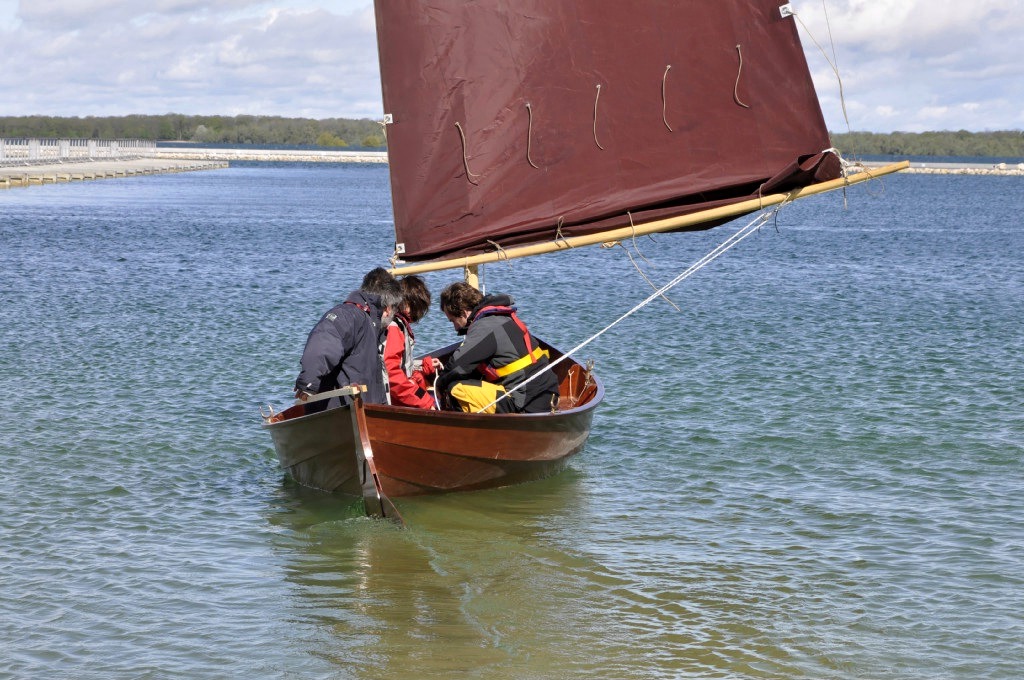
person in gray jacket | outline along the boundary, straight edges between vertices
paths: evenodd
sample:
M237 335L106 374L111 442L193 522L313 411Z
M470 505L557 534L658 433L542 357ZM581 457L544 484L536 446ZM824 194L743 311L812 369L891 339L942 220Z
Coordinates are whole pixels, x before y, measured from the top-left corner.
M300 362L300 372L295 382L296 398L304 402L310 396L352 384L359 384L368 387L363 399L369 403L387 403L387 389L380 349L386 328L402 300L401 290L395 278L383 268L376 268L365 276L360 289L351 293L346 300L324 314L310 332ZM310 404L308 408L315 411L328 405ZM333 398L328 403L333 406L341 402Z
M457 282L446 287L440 294L441 309L459 334L465 334L464 341L447 362L446 369L435 381L435 393L444 408L474 412L497 413L544 413L556 409L559 390L557 378L549 368L548 351L540 347L519 318L511 296L500 294L484 296L476 289L463 282Z

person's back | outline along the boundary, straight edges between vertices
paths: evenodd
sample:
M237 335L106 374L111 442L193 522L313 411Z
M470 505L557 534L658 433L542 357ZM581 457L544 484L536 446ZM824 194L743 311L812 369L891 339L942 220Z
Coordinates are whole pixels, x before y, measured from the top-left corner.
M386 395L378 349L382 311L379 296L355 290L347 299L324 314L309 334L300 362L301 369L295 385L297 391L314 394L353 384L365 385L367 389L364 398L367 403L385 403Z
M300 362L301 370L295 384L296 397L303 401L311 395L354 384L365 385L367 389L363 399L369 403L387 403L387 386L381 356L385 328L401 302L402 296L398 283L387 270L377 267L364 276L360 289L350 294L347 300L325 313L310 332ZM336 405L339 401L333 398L329 405ZM314 411L319 405L312 404Z

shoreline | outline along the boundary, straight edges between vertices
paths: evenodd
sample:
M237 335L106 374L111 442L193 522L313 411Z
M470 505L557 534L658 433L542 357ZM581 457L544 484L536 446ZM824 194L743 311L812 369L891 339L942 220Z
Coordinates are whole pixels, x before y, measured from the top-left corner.
M305 149L182 148L159 148L143 155L120 159L78 159L61 162L18 162L11 159L0 165L0 188L142 174L191 171L228 167L231 162L249 161L254 162L361 163L388 164L387 151L310 150ZM1024 177L1024 163L967 163L914 161L901 173L918 174L996 176L1011 176ZM849 165L856 172L885 166L893 161L855 161Z
M226 161L300 162L383 163L387 163L387 151L308 150L304 149L243 149L233 148L229 149L211 148L172 148L158 147L155 152L146 155L150 157L160 159L176 159Z
M159 148L151 157L166 159L181 159L225 161L292 162L388 163L387 151L302 150L190 148L183 149ZM1004 163L969 163L911 162L910 167L901 172L915 174L959 174L1009 176L1024 176L1024 162L1016 164ZM894 161L860 161L853 163L853 167L870 169L884 166Z

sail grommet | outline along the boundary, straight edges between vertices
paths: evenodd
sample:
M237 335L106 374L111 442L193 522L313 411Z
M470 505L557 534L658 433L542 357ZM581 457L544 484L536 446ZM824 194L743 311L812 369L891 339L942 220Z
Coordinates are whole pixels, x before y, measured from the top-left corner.
M405 253L405 243L395 242L393 253L389 259L389 263L394 267L403 262L402 257Z
M383 115L383 119L377 122L381 128L381 132L385 140L387 140L387 126L393 124L394 120L392 114L387 113Z

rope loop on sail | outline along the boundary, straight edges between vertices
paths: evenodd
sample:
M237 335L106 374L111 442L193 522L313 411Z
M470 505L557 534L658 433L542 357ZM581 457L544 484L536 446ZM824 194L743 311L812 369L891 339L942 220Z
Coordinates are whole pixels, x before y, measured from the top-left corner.
M662 93L663 112L663 122L668 131L673 132L673 129L667 120L667 105L666 86L668 73L672 67L671 65L667 65L663 74L661 93Z
M824 151L834 153L838 158L840 162L841 171L844 182L843 192L844 200L844 210L848 208L847 201L847 196L846 189L849 185L849 178L851 174L851 169L858 166L858 164L845 158L837 148L833 147Z
M629 220L631 231L632 232L630 237L634 249L641 258L650 265L650 261L645 257L639 249L636 239L636 228L631 211L627 211L626 214ZM619 241L611 241L602 244L601 248L610 248L620 243ZM652 235L648 233L648 237L653 241Z
M863 173L870 177L873 169L865 167L859 162L849 160L843 156L839 150L833 147L825 150L823 153L828 152L834 153L840 160L842 174L845 183L843 187L843 204L844 210L848 208L848 198L847 189L850 184L849 180L851 175ZM884 180L879 182L880 191L883 192L885 187ZM867 191L874 191L870 187Z
M643 254L639 249L637 241L636 229L631 212L627 212L627 216L629 217L632 233L631 237L633 248L640 257L651 266L655 267ZM653 242L654 242L653 234L647 234L648 238Z
M625 252L630 262L643 279L651 286L651 288L657 291L659 287L649 278L636 261L628 248L620 241L615 241L602 244L601 248L610 249L617 246L622 248ZM673 302L667 295L663 294L660 297L673 307L677 312L681 312L680 307ZM648 265L653 266L648 259L641 254L638 249L637 252L644 260Z
M539 166L534 163L531 158L532 134L532 126L533 116L531 103L528 102L524 105L528 113L529 122L528 123L528 131L526 157L528 162L534 169L540 169Z
M680 283L699 271L757 231L792 200L787 199L769 211L760 213L711 251L666 284L656 290L646 298L611 323L558 358L550 362L548 369L572 357L585 347L624 320L666 293ZM540 371L475 412L480 413L485 411L538 378L544 372Z
M575 247L569 243L563 235L561 230L564 223L564 216L559 216L556 228L555 242L559 241L563 243L566 247L571 248Z
M596 84L596 93L594 105L593 124L593 133L595 142L599 149L605 150L598 140L597 131L598 109L598 104L602 88L601 84Z
M503 259L510 264L510 259L502 246L498 243L492 240L487 240L487 243L495 247L499 260Z
M465 136L460 122L456 121L455 126L459 132L462 144L463 157L465 172L466 170L467 180L476 186L478 183L474 181L474 178L480 176L471 172L468 165L467 144Z
M832 50L832 59L829 56L810 30L800 17L798 13L794 10L792 14L800 24L808 36L819 50L834 73L836 77L839 91L839 96L841 108L848 133L851 129L845 101L842 79L839 71L834 39L831 32L830 22L828 17L827 6L823 1L823 7L826 25Z
M740 106L748 109L751 107L740 100L738 90L742 71L743 61L741 45L737 43L736 48L738 56L738 67L736 79L734 86L734 101Z

